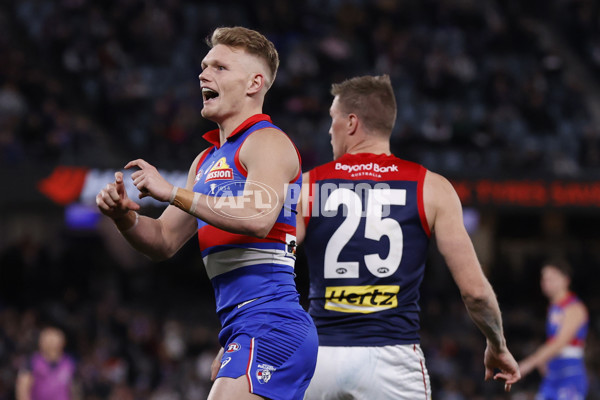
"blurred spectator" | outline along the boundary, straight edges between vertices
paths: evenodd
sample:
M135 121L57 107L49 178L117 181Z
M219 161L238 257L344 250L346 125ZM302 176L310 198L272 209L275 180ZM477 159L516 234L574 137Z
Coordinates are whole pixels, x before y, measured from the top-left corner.
M76 371L76 364L72 358L64 353L66 338L63 332L55 327L46 327L39 333L39 351L33 354L19 373L16 384L16 400L77 400L81 399L75 379Z
M0 67L0 150L3 164L16 165L32 161L32 155L46 162L110 167L132 158L160 159L165 168L182 168L180 160L193 157L206 146L197 136L211 127L198 116L202 101L196 80L199 70L198 49L215 25L260 25L282 50L280 78L266 107L297 142L309 168L330 158L315 145L312 132L326 127L328 96L326 83L365 73L389 73L399 94L399 130L415 132L409 142L401 136L396 142L397 154L409 146L411 158L419 162L434 160L428 167L443 172L460 173L461 164L480 174L513 175L525 167L534 175L579 176L595 166L586 154L584 127L592 121L586 109L584 87L567 78L568 60L536 30L528 18L533 9L518 2L435 1L419 2L307 2L301 6L289 1L278 2L276 8L263 1L251 7L243 1L201 4L187 0L160 2L133 0L124 2L11 0L1 6L0 56L9 61ZM592 22L599 9L586 0L553 0L548 12L536 14L548 24L560 21L556 34L563 34L588 60L595 60L598 26ZM465 142L478 142L476 152L463 151ZM515 151L523 141L531 143L526 151ZM453 130L461 126L478 127L465 131ZM500 141L478 140L497 136ZM493 116L494 124L481 124ZM449 146L430 146L444 142ZM305 116L305 124L296 123ZM564 149L559 144L570 142Z

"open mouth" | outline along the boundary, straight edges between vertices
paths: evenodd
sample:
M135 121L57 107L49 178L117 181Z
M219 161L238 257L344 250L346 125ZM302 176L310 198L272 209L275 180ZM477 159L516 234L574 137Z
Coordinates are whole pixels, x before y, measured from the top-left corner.
M219 93L211 89L207 88L202 88L202 94L204 102L206 102L215 98L219 96Z

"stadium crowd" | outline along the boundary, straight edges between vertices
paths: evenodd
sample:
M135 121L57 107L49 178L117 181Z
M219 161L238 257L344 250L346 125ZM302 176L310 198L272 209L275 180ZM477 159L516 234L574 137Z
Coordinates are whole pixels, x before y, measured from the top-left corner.
M600 131L588 108L589 88L598 85L571 71L577 60L592 72L600 67L599 5L592 0L515 1L438 0L270 1L100 0L6 0L0 6L0 148L0 169L9 170L27 165L50 169L59 164L115 169L133 158L143 157L170 169L187 169L180 160L190 160L207 145L199 135L214 127L199 116L202 100L197 80L206 35L218 25L243 25L260 29L279 49L282 65L264 109L298 144L306 170L332 158L328 135L329 84L360 73L388 73L392 78L399 105L392 152L448 176L543 177L593 178L600 169ZM155 265L140 259L127 263L106 245L105 233L66 231L49 244L24 235L14 242L0 242L0 400L13 399L15 376L36 344L36 336L43 323L57 323L67 334L69 351L78 360L78 379L85 399L113 399L190 400L207 398L210 364L218 348L212 292L193 243L176 259ZM433 258L423 286L423 340L435 398L444 400L509 398L492 384L484 384L481 363L483 346L441 264ZM503 269L511 260L499 258L489 268L502 306L509 343L516 356L524 356L534 345L532 337L542 340L544 304L538 289L537 260L529 260L519 269ZM589 303L593 323L588 345L591 376L590 399L600 399L600 351L598 343L600 299L584 282L593 275L583 275L581 296ZM513 388L512 399L532 399L536 382L535 375ZM573 258L576 272L599 264L596 253ZM303 257L297 263L299 288L304 297L306 286ZM562 40L547 40L547 29ZM561 43L578 56L570 59Z
M327 129L328 84L353 75L372 72L391 74L400 105L395 144L397 154L425 163L430 169L463 174L466 169L489 173L576 175L600 166L598 133L585 104L587 83L582 76L571 72L559 45L545 36L542 27L558 23L556 32L583 52L582 62L595 62L598 10L592 1L577 0L545 2L491 1L340 1L277 2L257 1L195 2L182 0L156 1L61 1L24 0L3 2L0 12L1 27L0 54L5 61L0 68L0 142L3 164L18 165L34 158L51 163L104 166L136 154L175 168L205 145L198 133L212 127L198 115L202 100L196 79L205 36L217 25L243 25L260 27L277 45L283 64L266 109L299 144L307 169L330 158L327 140L317 134Z

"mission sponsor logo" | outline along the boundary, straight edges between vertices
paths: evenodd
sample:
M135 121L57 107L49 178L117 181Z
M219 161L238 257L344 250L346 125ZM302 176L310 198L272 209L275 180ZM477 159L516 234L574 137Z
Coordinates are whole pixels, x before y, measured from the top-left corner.
M206 174L205 182L216 180L228 180L233 179L233 171L227 163L225 157L221 157L214 165Z
M347 313L372 313L394 308L398 307L397 296L400 289L399 285L369 285L367 286L338 286L326 287L325 296L325 309L335 311Z

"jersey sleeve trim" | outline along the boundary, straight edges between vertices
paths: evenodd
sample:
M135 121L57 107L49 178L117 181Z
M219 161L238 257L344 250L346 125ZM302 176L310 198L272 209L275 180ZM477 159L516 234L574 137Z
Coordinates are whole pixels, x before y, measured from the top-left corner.
M307 205L306 209L307 211L306 215L303 215L305 227L305 229L308 225L312 214L314 195L313 190L315 189L316 175L316 171L314 169L308 172L308 188Z
M242 147L244 143L251 135L251 134L244 138L242 142L235 153L234 157L234 161L237 169L246 179L248 174L248 173L245 167L244 167L239 159L239 154Z
M197 164L195 170L196 168L196 174L197 174L200 168L212 150L215 146L211 146L203 151Z
M417 198L418 204L418 209L422 227L428 237L430 237L431 233L427 219L425 211L423 196L424 186L424 182L425 176L427 172L427 169L421 166L418 173L418 181L417 192L418 200Z

